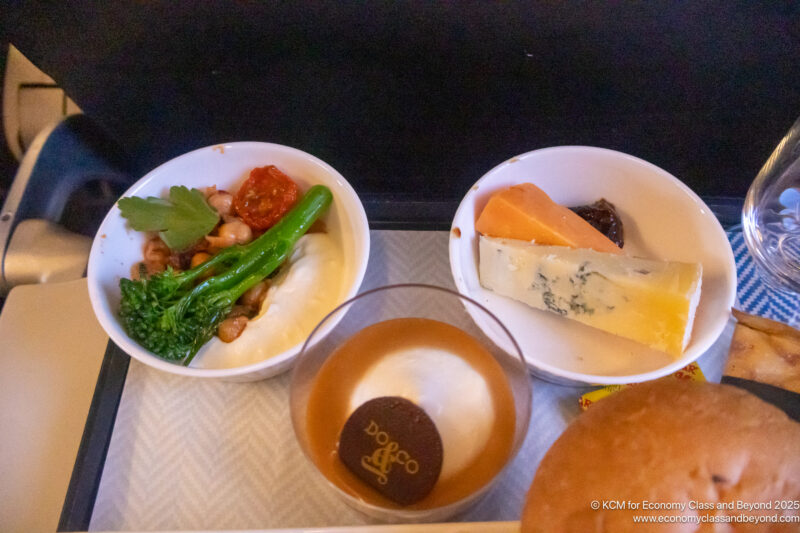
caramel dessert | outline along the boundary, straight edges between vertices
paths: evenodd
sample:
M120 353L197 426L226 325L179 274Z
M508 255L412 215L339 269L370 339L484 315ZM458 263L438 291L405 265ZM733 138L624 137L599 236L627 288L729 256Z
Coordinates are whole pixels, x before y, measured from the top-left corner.
M510 455L515 431L515 404L509 383L503 370L490 352L472 336L449 324L425 318L400 318L373 324L358 332L338 347L321 368L310 393L306 421L310 455L321 472L343 491L370 504L387 508L430 509L454 503L485 486L504 466Z

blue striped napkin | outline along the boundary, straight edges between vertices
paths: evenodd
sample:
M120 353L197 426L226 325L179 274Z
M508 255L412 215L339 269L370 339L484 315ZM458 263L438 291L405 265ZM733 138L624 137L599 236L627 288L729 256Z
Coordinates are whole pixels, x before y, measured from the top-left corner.
M736 265L738 282L736 307L748 313L795 325L800 315L800 296L770 288L760 277L759 272L747 249L741 229L737 228L727 232L734 256Z

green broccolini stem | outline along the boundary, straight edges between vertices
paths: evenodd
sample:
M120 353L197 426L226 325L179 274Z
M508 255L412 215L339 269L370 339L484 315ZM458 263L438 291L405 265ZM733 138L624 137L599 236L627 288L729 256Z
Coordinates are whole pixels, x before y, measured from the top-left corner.
M281 220L259 237L241 249L237 263L230 269L224 273L206 280L197 286L193 292L200 294L206 291L229 287L246 274L259 267L265 253L279 242L284 242L291 248L302 235L306 233L315 220L328 208L332 201L332 194L327 187L316 185L309 189L301 199Z
M268 276L287 259L291 251L291 247L285 242L281 242L276 245L276 247L270 250L271 255L266 262L264 262L260 268L246 277L236 285L230 289L234 302L248 290Z
M274 247L265 251L265 260L257 270L251 273L232 287L222 292L211 295L214 305L227 308L225 313L229 312L229 308L248 290L266 277L282 264L286 260L290 254L292 249L286 242L278 242ZM199 344L193 349L182 362L183 366L188 366L191 362L202 344Z
M222 250L211 258L194 268L186 271L178 276L184 278L181 283L186 283L191 282L211 271L218 266L228 264L239 259L243 255L246 250L246 246L242 245L234 245Z
M238 261L227 271L203 281L175 304L172 311L166 312L163 324L173 323L181 319L194 300L207 292L228 289L237 283L251 272L259 268L272 252L272 248L284 242L290 249L332 202L332 194L327 187L316 185L311 187L296 205L276 224L259 237L243 248L243 252ZM261 279L269 275L280 263L264 275Z
M173 276L175 283L175 290L185 286L212 271L218 266L236 263L241 260L246 267L252 266L253 262L257 263L259 253L277 239L283 239L293 244L301 236L306 233L315 220L332 203L332 194L325 186L315 185L303 196L296 206L285 215L278 223L252 242L246 245L234 245L224 249L208 260L194 268ZM240 267L235 272L230 270L221 275L210 278L199 284L194 290L204 287L199 292L214 288L226 286L228 280L235 278L243 272Z

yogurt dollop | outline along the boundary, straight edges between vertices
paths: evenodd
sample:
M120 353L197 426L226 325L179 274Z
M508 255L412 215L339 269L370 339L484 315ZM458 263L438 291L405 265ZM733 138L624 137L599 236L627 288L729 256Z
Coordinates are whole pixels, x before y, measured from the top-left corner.
M342 290L342 261L341 252L331 236L323 233L306 234L298 240L286 264L282 266L280 272L272 281L258 315L249 321L241 335L231 343L224 343L216 336L203 346L195 358L193 366L203 368L231 368L255 363L277 355L303 341L322 318L338 304Z
M434 422L442 440L443 448L443 461L440 479L444 479L460 471L474 461L484 448L490 436L495 417L494 406L488 385L484 377L467 362L456 354L440 349L424 347L416 347L401 350L388 354L369 368L351 395L350 404L350 413L369 400L384 396L398 396L413 402L423 409Z

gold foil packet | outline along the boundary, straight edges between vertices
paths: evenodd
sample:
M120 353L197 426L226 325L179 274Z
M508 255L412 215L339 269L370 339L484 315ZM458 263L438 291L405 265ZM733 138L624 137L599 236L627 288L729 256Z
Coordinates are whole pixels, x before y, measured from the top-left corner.
M587 410L591 405L604 398L611 395L620 390L637 385L635 384L624 384L622 385L610 385L587 393L581 396L578 401L582 411ZM672 374L668 376L680 380L707 381L699 365L695 361Z

